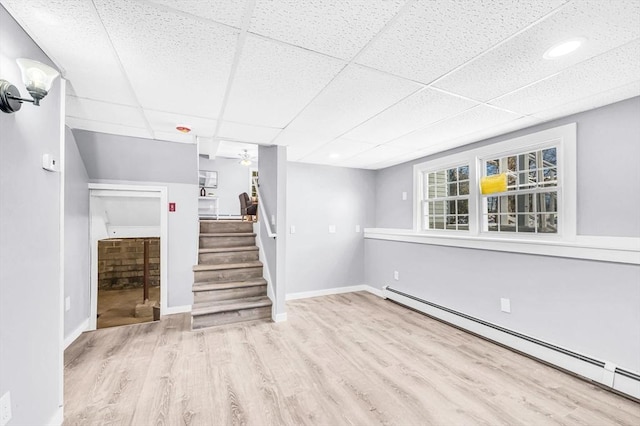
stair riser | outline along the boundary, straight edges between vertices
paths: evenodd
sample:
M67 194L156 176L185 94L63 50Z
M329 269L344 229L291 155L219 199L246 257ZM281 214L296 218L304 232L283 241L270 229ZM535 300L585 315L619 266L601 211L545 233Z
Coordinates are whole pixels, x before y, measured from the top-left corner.
M243 298L250 297L266 296L267 292L266 284L262 286L248 287L244 288L219 290L194 292L194 303L210 302Z
M259 255L257 250L253 250L251 251L228 252L220 253L205 253L199 254L198 264L227 264L240 263L259 260Z
M253 224L246 222L221 222L200 222L200 233L224 233L239 232L248 233L253 232Z
M206 327L229 324L247 321L265 319L271 319L271 306L266 307L238 310L205 315L193 316L192 329L198 329Z
M229 237L204 237L202 236L199 238L200 248L213 248L230 247L253 246L255 245L255 236Z
M258 278L263 276L263 269L261 265L260 267L245 268L209 271L198 271L194 272L194 282L198 283L201 282L220 282L245 281L254 278Z

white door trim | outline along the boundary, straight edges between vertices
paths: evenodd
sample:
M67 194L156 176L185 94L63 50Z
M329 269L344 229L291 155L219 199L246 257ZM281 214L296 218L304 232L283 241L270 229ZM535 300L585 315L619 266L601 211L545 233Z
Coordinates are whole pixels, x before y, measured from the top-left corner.
M103 197L113 196L124 197L152 197L160 199L160 303L161 315L164 315L167 310L168 254L168 199L166 186L127 185L121 184L105 184L89 183L90 201L90 232L91 254L91 301L89 323L88 331L97 329L97 295L98 285L97 244L93 244L94 239L92 222L93 212L93 208L92 197L100 196Z

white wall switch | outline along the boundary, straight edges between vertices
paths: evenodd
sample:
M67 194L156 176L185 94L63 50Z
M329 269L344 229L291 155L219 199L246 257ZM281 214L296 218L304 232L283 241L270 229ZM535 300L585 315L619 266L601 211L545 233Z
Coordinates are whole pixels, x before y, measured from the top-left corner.
M360 233L361 227L360 229L360 225L356 225L355 227L355 231L356 233Z
M70 309L70 297L68 296L66 297L65 298L65 311L69 311Z
M276 220L275 215L272 215L271 218L271 224L274 225L276 224Z
M394 271L394 278L397 282L399 279L399 271Z
M59 167L58 162L52 155L48 154L44 154L42 158L42 168L48 171L54 172L58 172L59 171Z
M402 200L407 200L407 192L405 191L406 192L402 192Z
M0 399L0 426L6 426L11 419L12 415L11 411L11 407L10 392L6 392Z
M329 227L328 232L332 234L335 233L336 233L336 226L334 225L329 225Z
M501 298L500 301L501 307L501 311L507 313L511 313L510 300L510 299L505 298Z
M295 234L296 230L295 226L293 225L291 225L290 228L290 234Z

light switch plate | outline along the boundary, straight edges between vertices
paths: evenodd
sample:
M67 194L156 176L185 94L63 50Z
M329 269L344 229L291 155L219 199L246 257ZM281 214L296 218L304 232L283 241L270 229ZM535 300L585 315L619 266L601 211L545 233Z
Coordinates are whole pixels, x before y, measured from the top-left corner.
M70 297L68 296L66 297L65 298L65 311L69 311L70 309Z
M397 282L399 279L399 271L394 271L394 278Z
M291 225L290 228L290 234L295 234L296 230L295 226L293 225Z
M360 229L360 225L356 225L355 227L355 231L356 233L360 233L361 227Z
M402 192L402 199L403 201L407 200L407 192Z
M329 225L329 229L328 232L334 234L332 233L336 233L336 226L334 225Z
M507 313L511 313L510 301L511 300L506 298L502 298L500 299L501 307L501 311Z

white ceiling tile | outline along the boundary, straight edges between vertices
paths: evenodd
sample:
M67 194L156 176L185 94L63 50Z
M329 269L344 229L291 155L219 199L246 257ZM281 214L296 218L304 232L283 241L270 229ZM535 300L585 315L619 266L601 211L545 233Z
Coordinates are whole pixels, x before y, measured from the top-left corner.
M171 133L177 133L175 135L184 136L176 130L176 126L185 126L190 128L191 132L186 136L196 135L206 137L211 137L214 135L217 122L214 120L204 118L153 110L144 110L145 115L154 132ZM182 137L179 141L183 141Z
M637 40L569 68L562 72L549 78L508 94L489 103L526 115L538 114L545 110L629 84L637 80L640 75L640 39Z
M269 143L280 133L282 129L262 126L256 126L240 123L225 121L222 124L218 133L218 137L231 139L239 141L249 142L261 144L265 144Z
M238 30L179 14L144 3L121 0L94 0L108 32L143 108L178 112L182 114L218 118L225 92L238 36Z
M529 84L640 37L640 3L636 0L622 0L610 2L599 0L581 0L567 5L558 12L530 29L478 58L437 82L435 86L452 92L483 101L489 100ZM552 60L542 58L547 49L564 40L588 34L588 39L582 47L571 54Z
M339 162L338 165L348 167L362 167L366 164L374 164L388 159L394 157L405 154L412 151L412 148L408 148L399 146L381 145L357 154L346 160Z
M175 131L173 132L167 132L157 131L153 133L155 135L154 139L159 140L174 142L183 143L195 143L195 136L188 134L183 134Z
M146 121L140 109L136 107L115 104L99 101L71 96L66 96L66 116L97 121L119 124L130 127L146 128Z
M325 134L337 137L394 104L422 87L416 83L355 65L350 65L341 72L287 128L300 132L308 132L318 134Z
M65 123L72 129L79 129L102 133L135 137L153 139L153 135L148 132L146 128L139 128L126 126L114 123L109 123L72 117L66 117Z
M467 135L475 137L484 129L520 118L519 115L483 105L479 105L452 118L440 122L397 139L388 143L387 145L406 147L417 149L423 149L431 146L445 144L449 141Z
M389 28L385 33L371 43L357 60L359 63L425 83L430 83L436 79L534 22L567 1L565 0L510 1L460 0L447 0L445 1L415 1Z
M627 99L633 97L640 96L640 80L629 84L596 94L552 108L544 110L534 116L545 121L585 111Z
M410 96L347 133L345 137L366 142L380 144L394 139L448 117L453 116L465 110L478 105L478 103L428 88Z
M323 145L301 159L301 161L309 163L330 164L336 164L363 152L375 148L375 145L370 144L358 141L351 140L345 137L341 137L329 143Z
M3 4L21 24L50 57L63 68L63 77L68 80L66 89L68 94L115 103L130 105L136 105L136 100L114 54L105 31L91 2L56 0L3 0Z
M273 127L284 127L332 80L345 65L343 61L322 55L303 49L255 36L249 35L246 39L225 112L225 120L244 122Z
M214 1L192 0L147 0L153 3L168 7L200 17L239 28L241 26L243 17L247 4L247 0L234 0Z
M388 21L395 16L406 0L325 0L312 2L295 0L257 0L250 26L250 31L339 58L350 59L358 53Z

